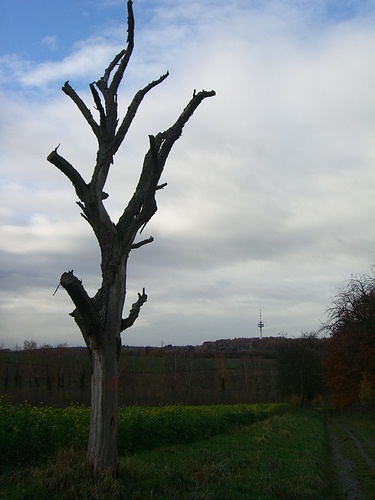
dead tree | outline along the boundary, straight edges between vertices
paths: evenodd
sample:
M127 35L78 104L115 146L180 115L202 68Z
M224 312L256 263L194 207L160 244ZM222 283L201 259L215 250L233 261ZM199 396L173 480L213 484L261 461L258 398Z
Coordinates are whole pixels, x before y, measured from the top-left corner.
M97 139L98 145L96 161L90 182L86 182L75 167L59 154L57 148L50 153L47 159L69 178L79 199L78 204L84 218L92 228L100 246L102 283L94 297L89 296L80 280L70 271L62 273L60 283L73 301L75 308L71 314L78 326L90 352L92 365L90 427L87 460L95 473L104 468L116 469L117 451L118 403L117 389L119 360L121 352L121 332L133 325L147 297L144 289L133 304L127 317L122 317L126 292L127 261L131 251L153 241L152 237L135 242L136 237L141 232L157 210L155 195L157 191L167 185L159 183L167 158L176 140L181 136L183 128L203 99L216 95L214 91L194 92L192 98L173 125L163 132L149 136L149 148L145 156L138 183L132 196L117 223L113 223L103 203L108 196L104 191L105 185L113 159L124 139L143 99L148 92L167 78L168 72L138 91L132 100L123 119L119 122L117 100L118 90L132 53L134 45L134 18L131 0L127 4L128 19L126 48L120 51L111 62L100 79L90 84L90 88L97 113L95 118L84 102L67 81L62 88L79 109Z

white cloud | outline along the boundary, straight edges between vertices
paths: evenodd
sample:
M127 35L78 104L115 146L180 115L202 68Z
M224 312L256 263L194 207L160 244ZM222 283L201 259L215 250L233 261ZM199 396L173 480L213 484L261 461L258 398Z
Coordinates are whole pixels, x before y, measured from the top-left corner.
M44 37L41 42L43 46L47 47L49 50L54 51L57 49L57 36L55 35L51 35Z
M102 44L100 40L93 39L90 43L78 47L74 53L60 62L48 62L38 65L35 69L20 76L20 80L23 85L30 85L40 86L70 78L72 79L95 74L99 65L104 66L113 53L113 46Z
M4 57L0 59L0 74L3 81L7 83L16 81L21 85L27 87L47 87L52 83L58 84L67 80L72 80L76 79L80 82L83 78L88 79L87 84L101 76L105 68L116 53L120 51L122 47L104 37L94 37L82 42L77 42L73 52L60 61L48 61L38 64L27 60L15 54Z

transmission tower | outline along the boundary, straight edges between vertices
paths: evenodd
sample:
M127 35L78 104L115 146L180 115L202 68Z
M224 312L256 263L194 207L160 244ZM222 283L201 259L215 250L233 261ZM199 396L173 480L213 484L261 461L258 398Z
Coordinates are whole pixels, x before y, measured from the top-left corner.
M262 322L261 311L260 309L260 319L258 323L258 327L260 332L260 339L262 339L262 330L264 326L264 323Z

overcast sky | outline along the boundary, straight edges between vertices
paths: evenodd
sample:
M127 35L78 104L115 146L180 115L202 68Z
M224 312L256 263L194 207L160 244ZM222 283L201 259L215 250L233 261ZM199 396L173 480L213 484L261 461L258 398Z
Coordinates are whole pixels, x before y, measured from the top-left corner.
M190 120L170 156L161 181L169 185L157 195L158 211L146 228L143 237L154 236L154 242L130 253L127 300L124 317L144 286L149 297L135 325L122 336L124 345L197 344L214 339L258 336L259 309L265 325L263 336L295 336L318 329L337 290L351 275L369 272L375 253L375 2L362 0L134 0L136 24L135 49L119 95L121 109L125 111L134 93L169 69L169 78L147 95L111 171L106 190L110 195L105 205L116 222L134 189L150 135L167 129L179 115L195 89L216 90L217 96L204 101ZM93 110L87 84L97 79L126 41L126 12L124 0L2 0L0 8L1 318L0 346L13 347L27 339L52 344L84 345L81 335L70 315L73 305L62 287L53 295L62 272L73 269L91 295L100 287L99 251L91 229L81 216L70 181L45 159L60 142L59 152L89 181L97 150L94 136L72 101L60 89L67 79Z

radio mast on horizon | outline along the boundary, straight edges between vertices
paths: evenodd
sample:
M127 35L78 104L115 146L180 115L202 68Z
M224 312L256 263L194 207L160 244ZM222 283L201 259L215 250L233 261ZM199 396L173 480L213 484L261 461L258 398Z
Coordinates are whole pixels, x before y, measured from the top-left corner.
M263 324L261 314L261 308L260 311L260 319L258 325L258 327L260 331L260 339L262 339L262 330L264 326L264 322Z

